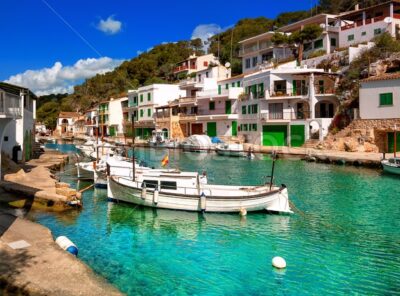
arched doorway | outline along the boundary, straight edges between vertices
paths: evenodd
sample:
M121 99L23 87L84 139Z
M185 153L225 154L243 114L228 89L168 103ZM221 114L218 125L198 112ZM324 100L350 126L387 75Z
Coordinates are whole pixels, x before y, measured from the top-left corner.
M302 100L294 103L293 107L294 113L295 114L294 119L309 119L310 117L310 106L308 102L304 100Z
M63 119L61 123L62 127L61 125L61 129L62 133L66 133L67 132L67 128L69 123L67 119Z

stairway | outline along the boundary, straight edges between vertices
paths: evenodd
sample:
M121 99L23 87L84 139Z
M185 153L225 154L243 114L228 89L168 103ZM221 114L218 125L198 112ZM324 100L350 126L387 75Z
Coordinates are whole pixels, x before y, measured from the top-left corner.
M317 146L320 141L317 139L310 139L306 141L302 146L302 148L315 148Z
M40 155L44 153L44 151L41 147L40 148L41 144L37 142L34 142L32 149L32 156L34 159L38 159L40 156Z

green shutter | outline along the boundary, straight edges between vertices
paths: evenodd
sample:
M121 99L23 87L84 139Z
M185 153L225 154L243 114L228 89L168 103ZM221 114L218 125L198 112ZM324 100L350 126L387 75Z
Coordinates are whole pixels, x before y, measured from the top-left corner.
M385 94L380 94L380 106L388 106L393 105L393 94L391 93L383 93Z
M225 90L226 88L228 91L229 87L229 84L226 84L225 86Z
M237 87L240 87L240 81L237 81Z
M209 102L209 110L215 110L215 102Z
M148 101L152 100L151 99L151 93L148 93L147 96L148 97Z
M216 122L207 122L207 134L209 137L213 137L217 136L217 133Z
M150 117L151 117L151 109L148 109L147 112L147 116Z
M253 95L253 98L257 98L257 85L252 85L251 87L251 91Z
M232 101L229 100L225 101L225 114L230 114L232 113L231 108L231 102Z
M242 114L246 114L246 106L242 106Z
M235 83L233 81L232 83L232 87L235 87Z
M305 126L303 125L291 125L290 128L291 140L290 138L291 143L291 147L300 147L304 144L305 140Z
M394 132L390 132L387 134L388 140L388 153L393 153L394 151ZM396 152L399 152L400 150L400 132L397 132L396 137Z
M297 95L297 81L295 80L293 80L293 95Z
M237 136L237 121L232 121L232 127L231 125L232 131L231 130L232 136Z
M252 106L250 105L248 105L247 112L248 114L252 114L252 111L251 113L252 109Z
M221 85L218 85L218 93L220 96L222 92Z
M287 146L287 126L283 125L265 125L267 126L263 126L263 146Z

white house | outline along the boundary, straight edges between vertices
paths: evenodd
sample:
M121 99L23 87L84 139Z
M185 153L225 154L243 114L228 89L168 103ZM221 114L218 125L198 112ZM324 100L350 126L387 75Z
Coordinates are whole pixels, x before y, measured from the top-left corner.
M123 135L124 131L123 127L124 119L124 112L127 112L126 108L128 105L128 96L124 96L120 98L111 98L109 102L109 119L108 124L109 132L109 136L119 136Z
M193 73L207 69L210 65L218 63L218 59L212 54L208 54L200 56L196 56L194 53L193 55L189 56L189 58L183 61L178 63L174 69L173 73L179 77L186 77Z
M361 119L376 119L380 120L391 119L400 119L400 73L396 73L394 74L387 74L368 78L361 81L360 94L359 100L360 116Z
M76 112L60 112L57 120L57 124L55 132L55 134L62 137L65 136L69 136L67 137L73 136L74 132L74 127L75 121L79 120L80 114Z
M0 151L6 154L15 161L28 161L31 157L35 131L36 107L36 96L28 89L6 83L0 82ZM1 165L0 167L0 178L1 176ZM0 164L1 162L1 153L0 155Z
M335 75L331 73L326 73L321 69L281 68L264 70L247 75L243 78L243 85L245 92L238 104L239 115L238 119L239 129L239 135L243 136L247 142L267 146L287 146L298 147L303 145L307 139L314 137L321 140L327 135L329 126L335 113L338 103L335 93Z

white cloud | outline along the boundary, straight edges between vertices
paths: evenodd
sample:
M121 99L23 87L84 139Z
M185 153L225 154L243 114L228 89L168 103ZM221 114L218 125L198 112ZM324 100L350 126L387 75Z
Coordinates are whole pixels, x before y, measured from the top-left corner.
M32 90L37 95L44 95L54 93L69 93L73 92L73 86L82 82L82 80L95 76L97 74L102 74L111 71L122 63L124 60L117 60L107 57L103 57L98 59L92 58L78 60L73 66L63 66L61 62L57 62L50 68L45 68L37 70L28 70L23 73L11 76L6 82L26 87Z
M191 39L195 39L199 38L204 42L208 40L211 37L221 32L222 32L222 28L219 25L215 24L200 24L202 25L198 25L193 31L192 34Z
M122 27L122 22L117 20L115 20L113 15L111 15L105 20L101 19L97 26L97 29L109 35L113 35L118 33L121 31Z

